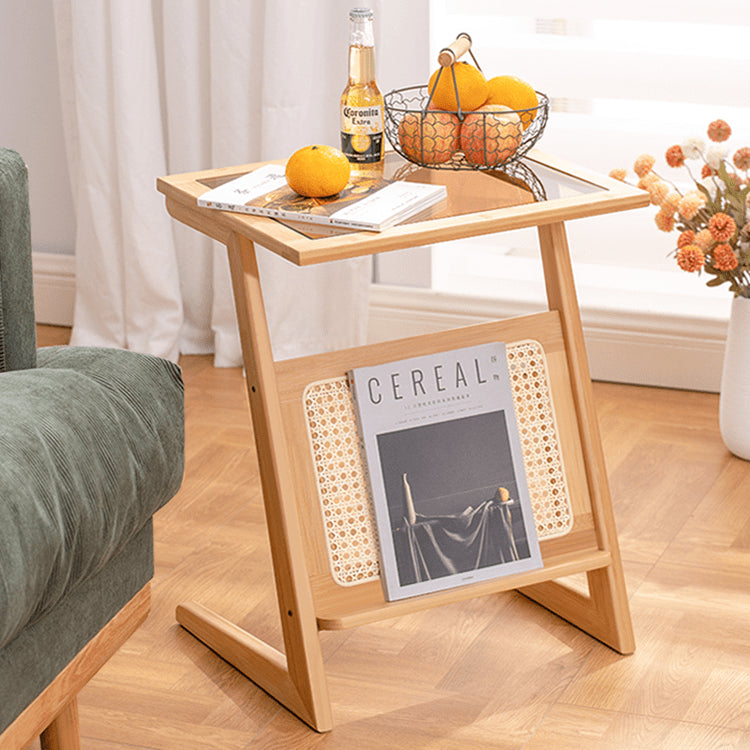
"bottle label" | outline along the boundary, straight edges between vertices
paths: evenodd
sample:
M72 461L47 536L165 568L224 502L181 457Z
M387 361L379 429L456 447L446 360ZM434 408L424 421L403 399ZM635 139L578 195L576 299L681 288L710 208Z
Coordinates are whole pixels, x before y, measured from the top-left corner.
M341 109L341 150L352 163L370 163L377 162L382 158L383 138L383 114L381 105L374 105L359 107L343 105Z

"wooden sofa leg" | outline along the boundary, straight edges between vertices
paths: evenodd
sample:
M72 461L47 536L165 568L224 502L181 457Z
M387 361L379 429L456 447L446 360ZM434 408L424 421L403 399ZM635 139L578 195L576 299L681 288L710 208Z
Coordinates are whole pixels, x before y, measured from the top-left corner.
M40 737L41 745L41 750L80 750L80 738L77 701L75 697L69 701L58 715L43 732Z

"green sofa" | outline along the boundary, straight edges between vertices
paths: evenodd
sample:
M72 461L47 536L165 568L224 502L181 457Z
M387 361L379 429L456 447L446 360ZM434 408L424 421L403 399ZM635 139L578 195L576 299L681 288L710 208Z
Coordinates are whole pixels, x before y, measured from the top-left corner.
M76 694L146 617L150 604L150 581L153 575L153 514L180 489L184 463L183 386L179 367L163 359L121 350L83 347L36 347L26 166L17 152L0 148L0 750L25 748L40 734L43 748L79 748Z

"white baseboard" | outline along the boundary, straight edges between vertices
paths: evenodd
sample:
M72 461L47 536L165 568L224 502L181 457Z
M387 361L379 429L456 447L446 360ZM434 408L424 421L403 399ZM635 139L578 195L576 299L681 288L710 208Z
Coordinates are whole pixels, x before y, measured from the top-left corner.
M714 392L719 391L727 326L726 320L632 310L584 309L582 313L584 332L592 377L599 380ZM533 313L543 308L528 302L490 299L436 292L431 290L375 284L371 286L368 337L373 342L432 332L483 321ZM33 256L34 289L37 323L72 326L75 295L75 257L70 255L35 252Z
M74 255L37 252L33 252L32 257L34 296L37 323L65 326L72 326L73 316L75 296L75 259Z
M583 325L592 379L599 380L714 392L719 390L727 325L725 320L661 314L645 311L582 309ZM504 318L536 312L543 308L524 302L516 302L440 293L425 289L372 285L370 298L369 339L373 342L437 331L492 319Z

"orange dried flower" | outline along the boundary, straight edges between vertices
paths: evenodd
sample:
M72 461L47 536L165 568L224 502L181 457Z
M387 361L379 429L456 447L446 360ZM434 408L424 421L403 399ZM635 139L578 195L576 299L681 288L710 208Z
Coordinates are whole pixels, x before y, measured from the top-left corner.
M685 156L680 145L674 145L667 150L665 156L667 164L671 167L680 167L684 164Z
M669 185L661 180L657 180L649 186L648 191L651 197L651 203L660 207L669 192Z
M643 177L649 173L653 167L656 159L650 154L642 154L635 160L634 167L634 171L639 177Z
M727 140L731 135L732 129L724 120L718 119L709 124L707 133L709 138L713 141L720 142Z
M750 166L750 148L744 147L737 150L733 157L733 162L738 169L747 170Z
M649 190L651 186L659 180L658 176L651 172L650 172L641 177L637 185L640 189L645 190Z
M703 229L697 233L695 237L694 244L703 250L706 251L714 244L714 240L709 230L707 229Z
M695 191L691 191L681 198L678 205L679 214L685 219L689 221L695 217L700 210L705 204L705 199L703 195Z
M677 251L676 255L677 263L681 269L687 272L697 272L702 268L705 258L703 252L696 245L687 245Z
M713 251L713 264L716 269L720 271L730 271L734 269L738 266L738 260L732 247L728 243L723 243L716 246Z
M667 194L662 202L662 209L666 210L677 211L678 206L681 196L676 190L672 190Z
M716 173L708 164L704 164L702 168L701 173L702 178L706 178L711 176L712 175L716 174Z
M625 181L627 174L626 170L621 168L614 168L609 173L609 177L610 177L619 181Z
M677 240L677 245L679 249L685 246L690 244L694 244L696 235L693 230L684 230L679 236Z
M737 228L735 221L729 215L720 212L711 217L708 227L712 237L718 242L725 242L733 236Z
M654 215L654 220L658 229L665 232L670 232L674 229L675 221L673 213L661 210Z

